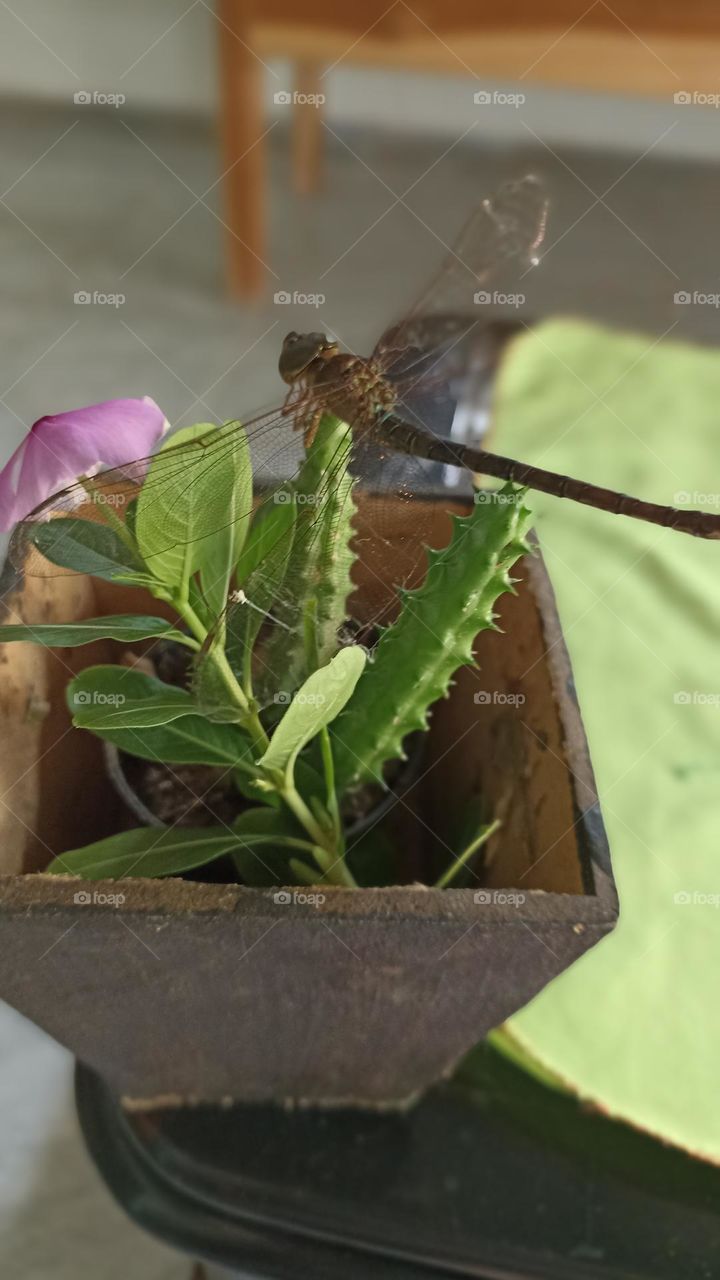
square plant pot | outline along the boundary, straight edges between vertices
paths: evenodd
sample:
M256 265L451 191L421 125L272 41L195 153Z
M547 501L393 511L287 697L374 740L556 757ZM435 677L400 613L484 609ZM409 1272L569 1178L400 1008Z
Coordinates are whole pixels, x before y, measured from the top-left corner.
M128 825L105 772L101 744L89 734L72 728L62 692L70 675L94 662L118 660L118 647L110 643L53 651L25 644L3 646L0 659L1 781L4 798L0 816L0 996L47 1031L136 1106L260 1099L299 1104L390 1106L403 1105L452 1071L461 1056L613 928L618 907L587 747L551 588L540 558L526 557L520 564L518 594L500 599L502 633L482 632L475 647L479 667L462 669L449 698L435 706L421 777L402 805L413 808L406 839L425 843L427 866L436 865L449 819L476 795L503 824L486 849L476 888L437 890L411 885L357 890L325 887L317 902L310 890L276 890L174 879L91 882L42 874L52 856ZM125 592L85 577L60 577L16 582L6 597L9 620L66 621L137 606ZM445 507L423 502L427 542L441 546L450 532ZM417 518L417 507L394 512L395 532L383 531L401 556L403 527ZM380 564L372 545L372 503L361 512L373 582Z

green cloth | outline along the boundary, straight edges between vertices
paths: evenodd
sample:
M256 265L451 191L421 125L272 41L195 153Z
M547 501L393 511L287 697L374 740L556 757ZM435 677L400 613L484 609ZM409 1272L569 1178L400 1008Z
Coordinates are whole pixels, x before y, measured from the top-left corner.
M621 903L621 919L614 933L554 982L507 1026L520 1045L579 1093L611 1113L713 1160L720 1160L720 627L720 542L705 541L538 494L530 494L539 540L555 589L596 775ZM549 321L516 341L502 368L496 393L496 452L663 503L720 511L720 377L720 353L687 345L610 331L579 321Z

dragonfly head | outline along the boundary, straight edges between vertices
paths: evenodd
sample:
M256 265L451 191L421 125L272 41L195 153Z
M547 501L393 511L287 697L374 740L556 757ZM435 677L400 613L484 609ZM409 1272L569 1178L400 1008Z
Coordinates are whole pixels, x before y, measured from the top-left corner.
M299 334L293 330L284 339L279 360L279 371L283 380L291 385L301 376L316 359L334 354L337 350L337 343L321 333Z

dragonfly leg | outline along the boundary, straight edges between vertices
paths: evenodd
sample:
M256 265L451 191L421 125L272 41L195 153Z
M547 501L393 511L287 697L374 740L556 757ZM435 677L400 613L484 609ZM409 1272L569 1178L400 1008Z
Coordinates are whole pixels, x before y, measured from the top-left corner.
M314 440L322 417L323 411L323 407L315 407L311 412L305 415L302 424L304 445L306 450L310 448Z

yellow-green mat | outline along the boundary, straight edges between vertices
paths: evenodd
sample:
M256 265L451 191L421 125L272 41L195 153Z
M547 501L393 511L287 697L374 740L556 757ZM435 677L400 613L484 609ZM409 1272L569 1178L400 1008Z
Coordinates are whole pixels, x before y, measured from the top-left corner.
M607 1111L713 1160L720 1160L720 545L532 493L535 524L557 597L590 747L622 905L616 932L556 981L508 1025L513 1036L539 1061ZM601 329L579 321L550 321L517 341L504 364L496 393L496 451L656 501L712 509L720 502L720 354L709 349Z

